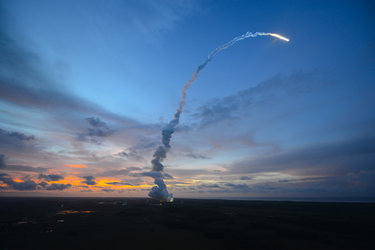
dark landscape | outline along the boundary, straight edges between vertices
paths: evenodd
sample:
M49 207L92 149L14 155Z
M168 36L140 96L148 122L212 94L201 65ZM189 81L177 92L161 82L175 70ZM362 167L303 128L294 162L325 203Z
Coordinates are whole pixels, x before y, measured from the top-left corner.
M369 203L264 201L205 200L201 199L176 199L174 203L161 204L145 198L4 198L0 198L0 249L146 249L373 249L374 241L375 203Z

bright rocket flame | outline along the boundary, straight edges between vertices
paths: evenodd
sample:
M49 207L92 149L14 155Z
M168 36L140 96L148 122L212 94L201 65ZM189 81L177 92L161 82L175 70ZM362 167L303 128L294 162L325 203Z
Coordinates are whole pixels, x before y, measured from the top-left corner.
M285 41L288 42L291 40L278 34L273 33L269 33L269 35L280 39Z

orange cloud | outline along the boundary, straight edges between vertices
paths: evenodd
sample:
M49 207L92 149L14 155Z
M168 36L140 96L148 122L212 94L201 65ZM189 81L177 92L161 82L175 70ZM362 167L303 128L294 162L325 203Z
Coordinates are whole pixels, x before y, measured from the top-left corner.
M33 181L39 184L42 182L45 182L49 184L69 184L72 186L69 189L70 192L76 192L84 190L90 190L94 192L102 192L102 189L105 188L116 190L122 190L127 189L136 190L143 189L147 188L148 189L152 187L152 185L149 185L144 182L139 185L131 185L124 183L119 179L110 177L108 178L95 178L96 185L92 185L86 188L82 182L82 178L74 175L68 175L63 179L55 181L50 181L42 180L34 178ZM14 178L13 181L18 182L22 182L24 181L18 178ZM0 182L0 187L8 187L5 183ZM114 182L119 182L119 185L113 184L108 184ZM11 189L9 192L13 192Z
M73 186L81 186L82 184L81 182L82 180L83 179L75 176L68 175L70 176L66 176L64 179L56 181L50 181L46 183L50 184L54 184L52 183L59 184L71 184Z
M146 188L150 188L153 186L145 184L139 185L120 184L120 185L109 184L109 183L114 182L121 182L121 180L113 178L98 178L100 179L96 179L97 185L96 183L96 187L105 188L110 188L115 190L126 189L137 189Z
M80 164L68 164L65 166L69 167L74 168L87 168L87 166Z

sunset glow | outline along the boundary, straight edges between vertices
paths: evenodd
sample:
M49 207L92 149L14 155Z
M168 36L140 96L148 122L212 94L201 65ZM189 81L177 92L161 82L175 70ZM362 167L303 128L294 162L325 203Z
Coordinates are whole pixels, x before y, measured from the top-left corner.
M72 168L87 168L87 166L80 164L68 164L65 166Z
M277 1L144 1L77 1L3 0L0 6L0 196L97 197L150 197L156 200L169 201L182 197L197 198L250 199L260 197L373 197L375 188L374 162L375 158L374 138L375 102L373 32L373 14L367 1L298 1L292 4L283 4Z

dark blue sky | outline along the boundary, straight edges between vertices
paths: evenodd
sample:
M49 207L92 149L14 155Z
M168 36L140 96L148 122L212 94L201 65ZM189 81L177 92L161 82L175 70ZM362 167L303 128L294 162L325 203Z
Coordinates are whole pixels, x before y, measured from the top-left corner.
M160 141L160 129L172 118L181 96L181 89L197 67L213 49L248 31L279 33L291 39L289 43L267 36L247 39L220 53L201 73L188 92L187 102L166 163L166 172L174 177L167 182L175 196L204 197L309 196L374 196L375 164L375 111L375 31L374 4L369 1L95 1L20 1L1 0L0 5L1 16L0 79L0 182L4 191L12 194L105 195L112 189L109 195L144 195L152 183L152 179L141 174L149 168L152 154ZM63 178L53 180L40 177L41 173L45 175L57 174ZM42 180L50 185L59 183L60 190L47 189ZM97 184L85 186L88 177Z

